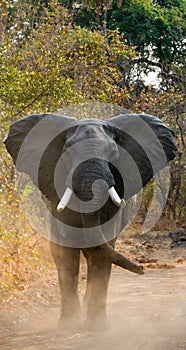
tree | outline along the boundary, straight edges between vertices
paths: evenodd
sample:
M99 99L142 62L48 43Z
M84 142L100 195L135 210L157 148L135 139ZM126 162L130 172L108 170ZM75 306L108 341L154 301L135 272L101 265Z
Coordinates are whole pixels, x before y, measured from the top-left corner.
M100 0L102 1L96 0L83 0L82 3L89 6L90 7L94 8L96 13L97 21L100 27L101 32L105 35L106 35L106 30L107 26L106 25L107 11L112 8L113 1L111 0ZM117 0L116 3L117 8L120 8L122 4L122 0Z
M0 54L1 71L0 78L0 88L2 109L6 108L12 116L18 115L31 109L44 110L54 110L65 104L91 99L96 99L100 101L113 101L124 98L128 93L124 87L121 92L118 87L121 74L119 62L126 63L132 58L134 58L135 52L133 48L129 47L117 31L108 32L107 39L99 32L77 27L72 24L71 16L65 8L59 4L50 3L50 7L43 8L42 15L39 19L39 25L34 25L27 36L19 25L24 16L24 9L27 15L32 13L32 7L23 8L21 13L18 6L17 21L13 27L7 30L6 37L1 47Z
M74 19L75 23L81 26L85 26L89 28L93 28L97 27L101 32L104 35L106 35L106 27L107 29L106 23L107 11L112 8L112 6L115 1L111 0L87 0L71 1L69 2L65 0L61 0L62 4L70 10L73 11ZM115 5L119 8L122 4L122 0L117 0Z
M125 0L119 11L115 5L112 10L108 11L107 22L108 28L114 29L118 28L120 32L124 33L129 43L136 46L136 49L139 54L138 62L142 63L145 69L156 67L160 69L163 84L166 81L169 85L173 84L177 84L177 78L172 74L172 70L175 65L182 67L184 66L185 58L185 36L186 32L185 11L184 0L174 1L131 0L132 1Z

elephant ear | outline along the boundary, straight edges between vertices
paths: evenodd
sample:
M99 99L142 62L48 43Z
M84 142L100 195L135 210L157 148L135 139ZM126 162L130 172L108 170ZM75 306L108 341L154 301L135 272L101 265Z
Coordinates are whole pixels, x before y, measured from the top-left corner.
M64 143L65 132L73 125L76 119L74 118L53 114L43 114L39 115L32 115L17 121L11 125L7 139L5 141L5 145L12 158L17 170L28 174L32 181L50 201L55 201L57 196L54 184L54 171L59 158L61 156Z
M119 159L115 166L119 171L123 179L124 185L124 197L126 200L130 198L141 190L141 188L145 186L155 174L168 165L168 162L174 159L177 148L174 142L172 131L160 120L154 116L144 115L127 114L125 115L121 115L107 120L107 124L114 127L114 132L119 151ZM121 178L117 181L121 182ZM121 184L117 186L120 187Z

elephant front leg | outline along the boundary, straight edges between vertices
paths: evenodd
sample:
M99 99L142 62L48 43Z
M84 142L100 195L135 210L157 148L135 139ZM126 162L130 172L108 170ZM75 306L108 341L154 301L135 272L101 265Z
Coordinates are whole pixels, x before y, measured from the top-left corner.
M80 253L79 249L75 249L61 246L53 243L51 243L51 252L55 263L57 268L58 274L59 285L61 294L61 306L60 327L66 330L77 329L80 327L81 323L80 305L78 293L78 283L79 265Z
M108 256L104 255L103 251L98 247L84 250L83 252L87 260L88 273L87 280L87 287L83 305L85 316L85 328L97 330L102 329L107 329L111 327L107 319L107 311L106 307L107 299L108 286L110 277L111 269L111 264L109 260Z

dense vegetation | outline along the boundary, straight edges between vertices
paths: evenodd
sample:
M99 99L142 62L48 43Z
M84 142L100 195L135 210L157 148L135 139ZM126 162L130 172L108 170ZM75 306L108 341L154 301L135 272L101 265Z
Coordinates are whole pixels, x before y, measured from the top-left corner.
M1 139L5 139L10 123L30 113L55 111L73 104L82 104L88 101L114 104L133 111L153 114L165 121L175 133L178 150L177 157L171 165L171 182L168 200L163 215L169 222L176 221L180 226L185 220L185 193L186 187L184 154L186 146L184 135L185 107L184 95L186 86L184 41L186 31L184 1L178 0L155 1L151 0L97 1L46 1L0 0L0 99ZM19 204L19 200L14 187L15 177L14 168L10 158L1 143L1 186L0 191L1 201L0 262L3 272L0 293L5 294L23 286L29 277L34 278L30 270L33 265L34 270L46 269L46 264L42 260L38 266L38 249L36 243L38 239L31 228L27 225ZM145 192L140 214L144 217L152 196L154 183L150 183ZM154 71L158 75L154 84L147 82L146 76Z

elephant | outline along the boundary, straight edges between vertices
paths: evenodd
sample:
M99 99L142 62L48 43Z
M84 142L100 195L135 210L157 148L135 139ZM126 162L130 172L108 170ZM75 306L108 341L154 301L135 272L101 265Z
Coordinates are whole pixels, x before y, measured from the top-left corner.
M61 305L60 324L63 329L77 328L83 326L87 329L99 329L100 326L106 329L109 325L107 314L107 297L112 263L140 275L144 273L143 266L133 263L115 250L115 243L118 236L125 227L130 209L127 204L151 179L154 175L167 166L169 161L174 159L177 148L175 144L172 131L157 117L146 114L122 114L105 120L95 119L82 119L49 113L31 115L14 122L10 127L5 145L18 171L29 175L34 185L38 187L44 197L50 202L51 224L51 235L50 242L52 255L57 268L61 299ZM78 278L81 252L87 261L87 284L83 304L83 318L78 293Z

